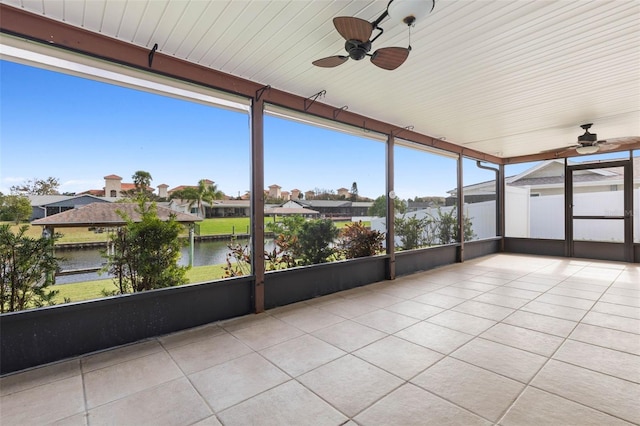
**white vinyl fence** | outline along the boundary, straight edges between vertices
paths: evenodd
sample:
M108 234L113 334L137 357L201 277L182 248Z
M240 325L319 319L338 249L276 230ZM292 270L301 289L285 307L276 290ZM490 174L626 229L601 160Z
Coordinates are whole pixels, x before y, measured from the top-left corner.
M530 197L528 188L507 187L505 202L506 218L506 236L512 237L564 239L564 195L556 195L536 197ZM579 193L574 195L574 204L581 209L575 213L582 215L617 215L622 216L624 212L621 191L609 191L605 192ZM574 220L574 240L622 242L624 229L622 220ZM634 194L634 241L640 242L640 189L635 189Z

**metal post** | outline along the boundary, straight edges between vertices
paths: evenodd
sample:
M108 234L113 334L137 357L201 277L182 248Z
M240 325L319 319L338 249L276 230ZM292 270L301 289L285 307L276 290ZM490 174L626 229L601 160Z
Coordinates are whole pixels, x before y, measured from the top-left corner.
M251 104L251 114L250 118L251 128L251 160L252 164L251 173L251 225L252 229L251 238L251 249L252 269L254 277L254 285L252 294L254 310L257 314L265 310L264 301L264 278L265 274L264 251L264 104L263 100L254 98Z
M506 228L506 191L505 172L505 168L502 163L499 168L497 187L498 196L497 201L498 205L497 209L498 221L497 221L499 236L501 237L500 242L500 251L504 252L505 248Z
M392 132L388 134L386 154L386 195L387 205L386 226L387 230L386 237L386 250L388 257L388 261L386 271L386 278L390 280L394 280L396 276L395 259L395 230L394 221L395 215L394 202L395 198L394 185L394 136Z
M190 224L189 227L189 267L193 267L194 253L194 224Z
M458 262L464 262L464 215L463 211L464 205L463 180L463 158L462 154L459 154L457 164L457 192L458 196L457 203L458 215L457 213L458 227L459 244L458 255Z

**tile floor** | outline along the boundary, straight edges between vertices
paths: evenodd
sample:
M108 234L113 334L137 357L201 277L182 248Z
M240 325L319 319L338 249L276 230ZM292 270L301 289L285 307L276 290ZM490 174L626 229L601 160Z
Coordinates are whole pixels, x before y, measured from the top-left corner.
M7 376L0 379L0 424L5 425L49 424L66 425L404 425L613 425L640 424L640 265L571 259L499 254L375 284L241 318L213 324Z

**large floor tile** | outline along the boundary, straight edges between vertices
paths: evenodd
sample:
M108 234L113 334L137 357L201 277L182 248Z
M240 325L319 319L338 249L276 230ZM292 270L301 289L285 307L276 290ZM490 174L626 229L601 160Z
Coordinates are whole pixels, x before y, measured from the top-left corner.
M253 353L190 375L189 378L197 390L213 409L218 412L254 396L289 380L290 377L258 354Z
M346 354L347 353L330 344L310 335L304 335L282 343L265 349L260 352L263 356L290 375L296 377L329 362Z
M406 328L420 321L414 318L386 310L382 309L378 309L378 310L353 318L354 321L386 333L391 334Z
M207 325L186 330L174 333L159 337L158 340L165 348L172 348L188 344L194 343L201 340L206 340L226 332L217 324L207 324Z
M592 311L600 312L601 313L610 314L627 317L635 319L640 320L640 308L636 307L623 305L615 304L604 302L597 302L592 309Z
M388 294L381 292L370 292L370 293L357 297L352 300L380 308L382 308L395 304L407 299L405 298L401 298Z
M387 372L351 355L347 355L301 376L298 379L302 384L321 397L346 415L350 417L355 415L403 383L401 379Z
M364 303L362 303L352 299L346 299L325 305L321 305L319 308L326 311L344 318L349 319L359 316L378 309L378 307Z
M247 354L253 351L249 347L228 333L224 333L204 340L197 340L192 343L168 349L169 353L185 374L190 374Z
M613 294L605 294L598 300L605 302L622 305L636 307L636 308L640 307L640 298L631 298L626 296Z
M577 323L576 322L534 313L521 311L516 311L502 322L512 325L530 329L541 332L556 335L562 337L568 336L575 327Z
M496 294L486 293L481 295L474 298L473 301L476 301L508 308L517 309L523 306L529 302L529 299L525 299L511 296L500 295Z
M512 287L502 286L490 291L490 292L486 294L493 294L531 300L540 296L542 293L538 291L534 291L521 289Z
M531 383L536 387L631 422L640 423L640 411L637 403L640 399L640 385L631 382L555 360L550 360Z
M484 293L484 291L472 290L472 289L450 286L436 290L434 293L439 294L447 295L447 296L459 298L464 299L470 299Z
M528 387L499 424L506 426L539 425L551 425L610 426L630 426L629 423L593 409L532 387Z
M301 330L278 319L272 318L268 318L251 326L230 332L241 341L255 350L260 350L299 336L305 333Z
M574 308L560 305L542 302L538 300L534 300L521 308L522 311L531 312L572 321L580 321L587 312L587 310Z
M495 321L500 321L508 316L516 310L504 307L493 304L480 302L476 300L470 300L459 305L455 306L452 310Z
M441 308L448 309L453 307L465 301L465 299L457 297L453 297L448 295L431 292L417 297L411 300L421 303Z
M444 309L433 306L424 304L411 300L407 300L384 308L389 311L398 313L403 315L421 320L426 319L443 311Z
M427 322L420 322L397 333L396 336L411 342L428 348L444 354L448 354L461 346L473 338L474 336Z
M443 357L440 353L431 350L424 347L393 336L389 336L354 352L354 355L391 373L407 380L424 370Z
M626 353L589 344L572 340L567 340L553 357L555 359L614 376L623 379L633 381L640 384L640 356Z
M535 375L547 360L548 358L508 346L480 338L476 338L451 354L451 356L475 365L492 371L521 382L526 383Z
M582 321L584 323L608 328L631 333L640 334L640 320L631 318L597 312L591 311L585 317Z
M548 357L551 356L562 343L565 339L556 336L528 329L507 324L499 323L494 326L480 335L482 338Z
M226 426L242 426L251 425L272 426L295 425L321 426L325 425L329 426L340 425L348 421L347 417L328 404L296 381L289 381L272 389L221 412L219 416Z
M162 346L154 339L103 351L88 355L81 358L82 371L85 373L98 369L139 358L163 351Z
M89 372L84 375L86 397L88 408L92 408L175 379L184 376L182 372L165 351L154 353L150 355Z
M324 328L311 334L347 352L351 352L382 338L388 334L349 320Z
M6 395L57 381L79 375L81 374L79 358L74 360L65 361L5 376L0 378L0 396Z
M140 392L96 408L89 411L89 424L94 425L153 425L189 424L206 418L212 415L211 411L187 379L185 377Z
M387 426L392 425L415 426L457 426L461 425L470 426L488 426L492 423L481 418L412 384L406 384L385 397L369 408L355 417L354 420L361 426Z
M0 397L0 424L5 425L40 425L50 423L67 418L74 415L83 413L85 409L82 380L80 375L74 376Z
M516 398L524 388L524 384L515 381L461 361L447 357L411 380L411 382L475 413L492 421L497 421Z
M541 302L562 306L586 310L590 309L595 303L596 298L591 300L575 297L573 297L555 294L546 293L537 298L536 301Z
M274 317L278 318L287 323L307 333L344 321L344 318L323 310L313 308L303 305L296 309L278 314L274 314Z
M484 331L494 325L496 322L494 321L463 313L449 310L433 316L426 320L427 322L436 324L459 331L469 334L476 335Z
M633 354L640 355L640 339L637 334L620 331L602 327L586 324L579 324L570 336L571 339L576 340Z

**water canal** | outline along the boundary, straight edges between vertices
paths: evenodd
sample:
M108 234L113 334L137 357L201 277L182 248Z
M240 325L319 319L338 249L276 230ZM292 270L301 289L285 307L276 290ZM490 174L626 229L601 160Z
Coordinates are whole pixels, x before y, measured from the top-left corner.
M62 258L60 265L62 271L83 269L98 268L104 264L105 260L101 254L102 248L73 248L73 249L56 250L56 256ZM225 240L209 240L207 241L196 241L194 244L194 253L193 266L200 266L220 264L225 263L226 255L229 251L228 247L229 241ZM100 274L96 272L59 276L55 278L57 284L64 284L109 278L107 274ZM188 265L189 257L189 246L182 248L181 252L180 265ZM247 238L246 240L237 240L243 245L250 244ZM267 243L267 249L272 242L270 239Z

